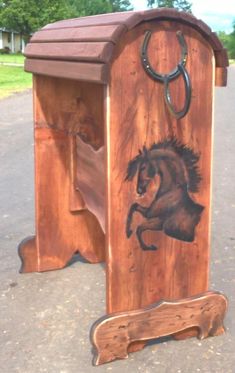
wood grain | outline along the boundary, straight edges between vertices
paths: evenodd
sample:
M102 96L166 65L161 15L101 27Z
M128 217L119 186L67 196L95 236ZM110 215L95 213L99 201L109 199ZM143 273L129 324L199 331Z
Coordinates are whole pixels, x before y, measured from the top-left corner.
M69 28L74 27L95 26L110 25L115 24L126 23L129 25L136 25L141 19L140 12L117 12L115 13L103 14L92 16L83 17L72 19L59 21L51 24L46 25L43 29L48 29Z
M215 80L215 86L225 87L227 84L227 68L221 67L216 67Z
M162 21L157 23L149 22L127 33L116 51L111 71L111 80L109 90L109 109L110 115L107 121L107 159L108 195L107 202L108 216L106 229L108 253L107 260L107 312L129 311L144 307L161 299L178 299L204 292L208 290L208 269L210 238L211 186L211 159L212 145L211 141L213 86L213 52L210 46L197 31L182 23ZM147 195L139 198L136 192L136 180L125 182L126 173L128 162L136 156L144 144L148 149L152 143L173 136L200 155L199 168L202 179L198 193L194 193L193 197L196 202L205 207L201 220L197 227L195 240L190 244L168 237L161 232L146 233L144 237L149 244L157 242L160 249L150 252L141 250L135 235L127 239L125 232L126 219L130 205L136 201L146 206L150 204L157 189L157 184L152 186ZM185 118L178 120L171 116L164 102L162 85L151 80L143 71L139 56L145 29L154 31L149 47L150 60L156 70L166 74L176 66L180 58L180 48L176 39L176 31L181 30L185 37L189 52L186 66L192 82L192 101L189 112ZM183 81L177 78L171 85L170 89L174 104L180 108L183 102ZM140 217L136 216L135 229L141 221Z
M128 357L128 346L135 341L141 340L143 341L171 335L177 332L193 327L197 327L197 334L199 339L203 339L208 337L222 334L224 331L223 321L227 307L227 300L222 294L215 292L208 292L192 298L181 299L177 301L163 301L142 309L126 312L112 314L101 318L94 324L91 330L91 340L96 352L93 362L94 365L100 365L118 359L124 359Z
M88 209L95 215L99 222L105 234L105 151L103 146L97 150L93 149L89 144L85 144L78 136L77 138L77 159L76 182L77 187L79 190Z
M109 62L111 58L114 44L110 42L92 42L88 43L84 42L64 42L58 43L53 42L49 43L28 43L24 54L29 58L49 59L73 61L104 62Z
M80 135L96 148L101 147L104 143L102 120L103 110L100 104L103 100L103 87L99 85L78 83L67 80L41 77L35 77L34 82L35 145L35 187L36 209L36 240L23 242L20 247L20 254L23 261L22 272L37 271L45 271L64 267L75 253L79 252L89 262L96 263L104 260L104 234L96 217L88 210L83 210L77 201L82 199L79 190L75 190L71 202L71 188L76 187L77 174L73 171L74 161L70 157L75 157L77 144L73 137ZM95 129L91 127L91 119L93 114L97 122ZM91 109L89 118L82 101Z
M53 30L55 29L47 29L41 30L35 33L30 40L30 43L41 42L79 42L100 42L109 41L115 43L119 40L121 35L127 28L123 25L118 25L104 25L99 27L95 26L75 28L64 28Z
M79 192L79 187L77 181L77 172L81 172L81 170L78 170L77 155L77 147L76 136L71 135L69 138L70 161L70 210L71 212L84 210L88 209L85 202L80 191Z
M105 84L108 82L109 73L107 64L96 63L98 64L92 63L68 62L69 61L55 61L35 59L30 59L26 58L25 63L25 71L30 72L36 75L42 75L52 77L64 78L69 79L83 81Z

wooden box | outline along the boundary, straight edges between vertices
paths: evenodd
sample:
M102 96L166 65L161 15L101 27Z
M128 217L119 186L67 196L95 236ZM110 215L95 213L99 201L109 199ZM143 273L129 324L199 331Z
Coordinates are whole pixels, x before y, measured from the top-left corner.
M19 247L23 272L51 270L64 267L76 251L93 264L106 258L107 278L107 313L131 311L151 305L160 300L175 300L195 296L208 290L208 279L210 236L211 192L211 170L213 127L213 96L214 86L226 86L227 55L215 33L204 23L189 14L170 9L163 8L148 11L107 14L62 21L48 25L34 35L27 46L25 70L33 73L34 89L36 226L36 236L23 241ZM131 350L141 348L144 344L134 345Z

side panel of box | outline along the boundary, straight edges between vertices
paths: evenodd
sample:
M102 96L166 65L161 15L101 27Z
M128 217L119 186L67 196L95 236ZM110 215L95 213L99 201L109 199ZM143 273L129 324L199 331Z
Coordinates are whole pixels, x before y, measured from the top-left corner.
M126 34L116 52L111 71L111 80L108 97L107 144L107 169L108 188L107 209L108 213L107 224L107 312L114 312L131 310L146 306L161 299L177 299L197 294L208 290L208 267L210 240L211 185L212 123L212 109L214 77L213 70L213 54L211 48L198 32L181 23L163 21L144 23ZM182 31L188 47L188 59L186 65L192 84L192 98L189 112L183 119L177 120L170 113L165 103L162 83L154 81L145 73L141 64L140 53L146 30L153 30L148 49L149 58L154 69L165 74L174 69L180 61L181 49L176 36L178 30ZM178 109L183 106L185 97L183 79L179 77L170 83L170 91L173 103Z
M23 260L22 272L51 270L64 267L75 253L79 252L84 258L93 263L104 260L104 234L97 218L88 208L78 185L79 174L84 172L78 156L80 150L79 143L83 143L83 150L92 148L94 151L103 148L104 139L103 132L103 86L90 83L83 83L70 80L52 78L41 76L34 76L34 106L35 128L35 163L36 237L32 248L32 240L23 244L20 250L20 254ZM99 164L100 168L104 168L104 164Z

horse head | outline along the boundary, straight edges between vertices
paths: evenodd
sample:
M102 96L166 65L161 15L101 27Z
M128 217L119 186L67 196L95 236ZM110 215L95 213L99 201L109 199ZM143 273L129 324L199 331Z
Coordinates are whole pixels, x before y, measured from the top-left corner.
M146 192L149 184L154 177L157 173L157 168L155 164L151 161L149 156L149 152L145 146L144 146L142 152L140 149L139 151L139 155L129 162L128 167L127 173L126 180L130 180L129 181L133 179L138 169L137 184L137 193L140 195L144 195Z
M162 180L162 188L165 186L168 191L170 187L178 186L185 187L188 192L194 193L198 191L198 186L201 180L201 178L197 164L200 156L187 146L179 142L174 136L157 143L154 143L148 150L145 145L142 150L139 150L139 154L133 159L128 164L126 180L131 181L138 171L137 184L137 193L141 195L145 194L150 183L155 175L160 175Z

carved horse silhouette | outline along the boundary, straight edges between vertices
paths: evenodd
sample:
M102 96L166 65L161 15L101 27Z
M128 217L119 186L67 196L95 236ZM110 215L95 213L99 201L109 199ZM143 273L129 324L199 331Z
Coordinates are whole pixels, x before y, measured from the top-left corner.
M127 172L126 180L132 181L138 169L137 186L137 192L140 196L146 193L150 182L157 174L160 178L160 184L153 200L148 207L141 206L139 203L133 203L129 210L126 227L126 235L129 238L133 232L131 228L132 219L135 212L139 212L146 220L136 228L136 234L140 245L143 250L156 250L158 246L152 245L148 246L144 241L142 235L146 230L159 231L164 231L165 234L176 239L188 242L194 241L195 233L195 227L199 223L201 214L204 208L199 204L194 202L189 193L193 193L198 192L198 188L201 178L197 164L200 155L194 153L190 148L182 144L176 138L171 138L155 144L155 143L148 149L144 146L142 151L135 158L129 162Z

